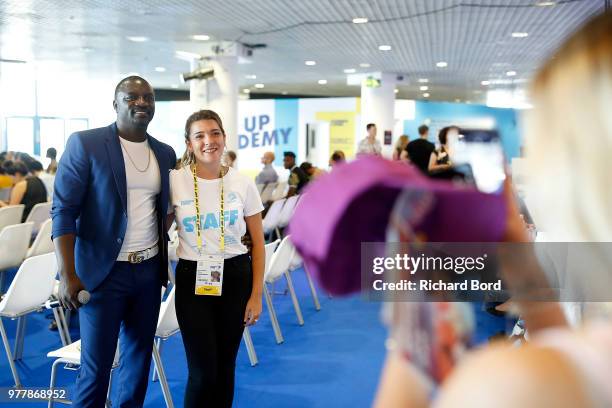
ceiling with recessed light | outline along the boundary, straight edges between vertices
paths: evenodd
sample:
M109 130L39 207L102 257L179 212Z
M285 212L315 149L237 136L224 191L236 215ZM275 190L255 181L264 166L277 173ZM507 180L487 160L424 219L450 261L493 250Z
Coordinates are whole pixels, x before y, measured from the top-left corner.
M393 72L404 79L398 83L398 98L421 98L423 93L421 79L426 79L430 100L479 100L490 87L521 87L554 51L564 38L590 17L603 11L604 0L569 0L549 2L530 0L250 0L135 0L128 2L117 0L5 0L0 2L0 58L7 60L22 60L32 64L43 64L47 61L62 61L63 71L85 74L92 78L116 77L124 73L136 72L148 78L156 88L188 88L178 82L179 74L189 70L189 64L175 55L177 51L196 53L211 41L236 41L246 44L266 44L265 48L256 48L252 57L239 63L240 88L252 92L353 96L359 95L359 87L346 85L346 71L357 73L379 71ZM265 88L256 88L254 84L264 84Z

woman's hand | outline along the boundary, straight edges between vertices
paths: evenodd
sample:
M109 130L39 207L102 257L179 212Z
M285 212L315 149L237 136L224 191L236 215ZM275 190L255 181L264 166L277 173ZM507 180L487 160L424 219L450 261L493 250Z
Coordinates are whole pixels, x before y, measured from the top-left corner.
M244 318L244 322L245 326L251 326L255 324L258 320L262 312L262 300L261 296L257 296L251 295L251 296L246 306Z

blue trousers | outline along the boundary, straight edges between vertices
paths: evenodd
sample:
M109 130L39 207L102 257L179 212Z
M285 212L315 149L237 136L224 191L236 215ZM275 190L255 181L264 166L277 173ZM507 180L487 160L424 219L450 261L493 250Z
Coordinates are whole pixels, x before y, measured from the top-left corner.
M118 397L113 402L114 407L143 407L148 381L152 349L159 311L161 291L159 276L159 261L156 256L139 264L131 264L127 262L116 262L112 270L99 287L92 291L90 301L79 309L81 344L81 367L76 386L76 391L73 401L73 407L103 407L106 400L110 373L116 350L118 339L120 344L120 364L118 375L113 382L118 388Z

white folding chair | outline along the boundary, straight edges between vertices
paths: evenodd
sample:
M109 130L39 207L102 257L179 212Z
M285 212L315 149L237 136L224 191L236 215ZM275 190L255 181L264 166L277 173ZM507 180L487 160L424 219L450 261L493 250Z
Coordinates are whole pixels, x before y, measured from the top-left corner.
M0 231L0 294L1 294L4 281L5 270L18 267L24 259L27 253L30 241L33 223L20 223L8 226Z
M265 278L268 273L267 272L270 267L271 263L272 257L274 253L281 241L279 238L275 241L265 245L265 258L264 279L264 283L263 287L264 291L264 296L269 313L270 317L277 344L283 343L284 341L276 313L272 303L272 299L268 290L265 282Z
M47 220L43 222L38 232L34 241L31 246L28 250L26 254L26 258L43 254L54 252L54 248L53 243L51 239L52 221L51 219L47 219Z
M268 183L264 188L262 192L261 193L261 199L263 204L265 204L270 201L271 201L272 195L276 187L277 183Z
M33 235L38 233L42 223L49 219L50 219L50 213L52 204L49 201L44 203L39 203L34 206L28 215L25 222L34 222Z
M278 224L282 209L286 199L279 199L281 200L274 201L265 216L263 220L263 226L264 234L270 234L273 232L275 232Z
M21 204L17 205L7 206L0 209L0 231L7 226L21 223L24 209L26 205Z
M16 387L22 386L13 360L21 357L23 346L23 338L25 331L25 319L26 315L41 308L43 304L51 296L57 270L56 255L52 253L29 258L24 261L17 273L6 294L0 303L0 332ZM15 355L11 353L6 331L2 322L2 317L13 319L19 319L15 341Z
M309 273L307 269L303 263L303 261L300 255L296 249L290 264L289 270L291 272L302 267L306 276L310 289L314 304L315 310L319 311L321 308L317 293L312 278Z
M160 310L153 348L153 356L154 364L152 381L157 381L157 377L159 376L160 383L166 406L170 408L174 407L172 398L161 358L162 344L166 340L180 331L176 315L175 300L175 293L176 287L174 286L171 290L166 300L161 303Z
M284 228L288 225L297 205L298 201L300 197L299 195L295 195L290 197L286 199L285 205L284 205L280 214L277 229ZM279 234L280 237L280 231Z
M274 190L272 194L271 200L274 201L279 200L286 197L288 189L288 183L286 182L279 182Z
M295 248L289 241L289 235L288 237L283 238L278 247L272 256L270 262L270 266L266 269L264 277L265 283L271 284L278 280L283 276L285 277L287 284L288 290L290 294L299 325L302 326L304 322L301 310L289 271L289 269ZM270 310L275 312L271 299L269 306ZM264 292L268 292L266 286L264 283ZM265 296L270 296L269 293Z
M72 368L81 364L81 339L75 342L48 353L47 357L52 358L56 358L52 365L49 388L52 395L55 384L57 369L58 365L65 364ZM119 353L117 350L111 370L107 394L107 399L105 405L106 408L111 408L110 394L111 390L113 371L119 364ZM48 408L52 408L55 402L66 404L72 404L72 402L66 398L56 398L50 397L48 404Z

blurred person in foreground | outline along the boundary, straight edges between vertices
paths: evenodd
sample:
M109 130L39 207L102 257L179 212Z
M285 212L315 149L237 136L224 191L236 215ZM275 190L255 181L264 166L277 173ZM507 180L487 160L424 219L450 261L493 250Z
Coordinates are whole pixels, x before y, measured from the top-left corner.
M541 209L540 225L557 241L612 242L612 206L607 169L612 146L612 124L608 108L612 102L612 13L607 13L596 18L571 37L537 75L532 88L534 110L528 113L526 128L530 191ZM609 319L586 323L580 329L570 330L550 304L534 302L518 306L527 323L532 325L529 343L519 348L499 344L490 346L469 355L457 366L436 392L434 407L612 407L612 390L608 384L612 375L612 324ZM401 355L390 351L383 373L375 405L379 407L427 407L433 388L428 378ZM509 213L515 221L508 227L506 237L510 241L522 240L524 232L518 227L516 206L510 199ZM579 142L585 131L585 122L589 127L587 134L599 134L599 143ZM602 291L610 292L609 277L595 276ZM598 254L600 261L612 268L610 254ZM609 312L609 304L601 303L598 307ZM553 187L550 180L560 180Z
M463 353L469 334L469 323L459 310L462 303L438 302L392 302L387 356L373 406L382 408L449 407L487 408L492 407L612 407L612 324L609 319L598 322L585 322L584 327L574 330L569 328L559 303L516 298L516 306L529 331L530 341L518 348L505 344L492 344L474 352ZM509 181L505 182L503 194L485 194L471 188L425 178L413 167L371 157L357 160L332 172L309 189L290 222L291 238L308 268L330 293L345 294L363 289L359 257L354 257L362 242L384 241L386 224L400 225L413 234L399 235L399 242L499 242L519 243L529 257L517 257L514 251L501 263L504 282L511 293L519 293L533 283L546 285L545 278L534 265L534 254ZM594 19L571 38L537 76L532 90L535 109L529 113L526 134L532 190L538 204L545 212L539 223L555 240L612 242L612 201L606 169L612 146L612 125L608 110L612 97L612 13ZM409 199L402 223L392 223L393 205L400 193ZM602 294L611 295L611 275L597 276L583 270L584 278L594 279ZM598 134L600 143L583 143L584 123L590 124L589 134ZM612 269L611 253L593 253L601 263ZM312 222L313 214L320 214L315 226ZM598 306L605 310L608 304L602 302ZM553 186L550 180L562 180Z

